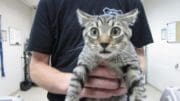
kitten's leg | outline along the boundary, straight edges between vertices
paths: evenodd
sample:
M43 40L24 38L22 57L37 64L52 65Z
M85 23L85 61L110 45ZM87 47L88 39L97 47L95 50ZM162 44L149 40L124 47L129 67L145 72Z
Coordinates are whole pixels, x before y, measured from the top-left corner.
M88 65L79 64L73 71L73 75L71 79L69 87L67 93L65 101L79 101L79 96L82 89L84 86L86 80L87 82L88 75L90 71L90 68L88 68Z
M128 86L128 95L130 95L129 100L130 101L145 101L146 99L145 91L146 91L145 87L144 86L144 77L143 73L140 68L136 67L129 66L127 69L128 69L125 77L126 82Z

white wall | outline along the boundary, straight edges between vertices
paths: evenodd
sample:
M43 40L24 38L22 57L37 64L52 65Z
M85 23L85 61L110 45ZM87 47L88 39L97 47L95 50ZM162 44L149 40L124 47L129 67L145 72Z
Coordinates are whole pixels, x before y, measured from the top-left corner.
M147 56L148 72L148 82L159 89L162 90L166 87L169 86L180 86L180 70L177 70L174 68L175 64L180 63L180 43L176 43L170 44L165 41L162 41L161 38L161 29L164 28L167 23L176 21L180 21L180 0L144 0L144 4L147 15L152 32L155 43L150 45L148 48Z
M0 75L0 96L8 95L14 92L19 89L19 83L24 79L23 72L23 59L21 58L23 55L23 45L19 46L15 46L9 45L9 34L8 37L8 41L3 43L4 64L5 69L6 77L2 78ZM12 27L17 29L21 31L22 33L22 42L24 42L25 38L29 36L31 26L32 22L32 10L25 5L19 0L0 0L0 15L2 15L2 29L4 30L8 30L9 27Z

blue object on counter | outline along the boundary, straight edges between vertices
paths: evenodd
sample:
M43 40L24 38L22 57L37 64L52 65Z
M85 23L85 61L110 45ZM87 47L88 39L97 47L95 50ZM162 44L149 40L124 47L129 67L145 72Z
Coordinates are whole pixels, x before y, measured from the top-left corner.
M161 97L160 101L180 101L180 87L167 87L163 92L162 96Z

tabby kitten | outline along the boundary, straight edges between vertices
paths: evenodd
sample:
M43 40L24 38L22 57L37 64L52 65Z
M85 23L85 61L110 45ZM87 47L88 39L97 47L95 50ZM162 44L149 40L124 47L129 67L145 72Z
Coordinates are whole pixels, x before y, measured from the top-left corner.
M145 93L143 78L144 77L140 67L139 59L136 53L135 49L130 40L132 33L131 28L128 26L132 26L135 22L138 14L138 10L136 9L124 14L120 14L110 15L106 14L100 15L91 15L84 12L78 9L77 12L78 19L81 26L84 27L83 34L83 36L85 44L82 51L79 56L78 60L77 67L74 68L73 73L74 74L72 78L71 79L67 94L65 101L79 101L79 96L81 91L84 86L85 83L88 79L88 75L89 73L94 71L98 66L98 65L102 63L106 63L107 67L114 71L116 74L124 80L126 85L128 88L128 93L126 98L126 95L125 95L117 97L112 97L109 99L101 99L103 100L95 99L87 99L87 101L140 101L144 101L145 97L144 93Z

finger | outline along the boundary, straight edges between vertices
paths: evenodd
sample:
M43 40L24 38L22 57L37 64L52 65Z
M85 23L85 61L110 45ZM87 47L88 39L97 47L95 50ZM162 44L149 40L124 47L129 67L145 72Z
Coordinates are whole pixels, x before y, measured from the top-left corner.
M120 96L126 94L127 94L127 88L123 87L121 87L117 89L113 91L112 90L113 96Z
M80 96L82 98L86 97L89 98L103 99L110 98L112 95L113 94L105 90L90 88L84 88L81 93Z
M90 76L101 77L112 79L114 79L118 78L116 74L114 73L116 72L114 72L110 69L106 67L98 67L98 68L94 70L94 71L90 73Z
M127 93L127 89L125 88L120 88L116 90L106 90L102 89L88 88L84 88L81 93L80 96L81 98L85 97L89 98L104 99L109 98L113 96L119 96L123 95Z
M118 89L120 85L119 82L119 80L117 79L108 79L100 78L96 78L90 77L92 78L89 78L85 85L85 87L97 88L104 89L112 89L110 90Z

